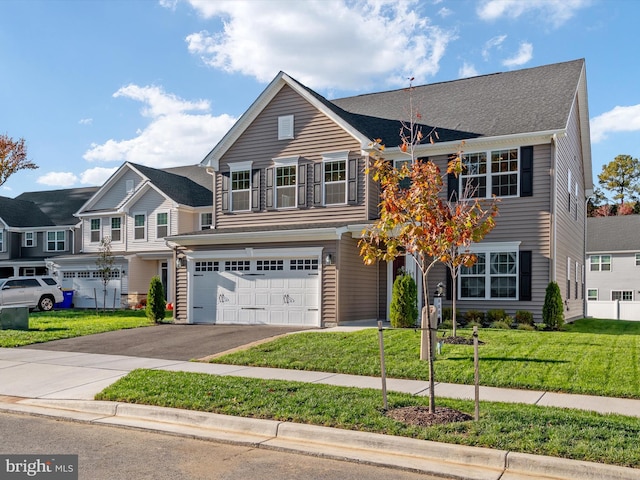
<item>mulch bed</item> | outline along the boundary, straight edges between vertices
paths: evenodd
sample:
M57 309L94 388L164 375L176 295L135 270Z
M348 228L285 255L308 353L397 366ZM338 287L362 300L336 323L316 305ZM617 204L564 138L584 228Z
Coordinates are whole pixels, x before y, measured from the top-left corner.
M438 341L442 341L446 344L472 345L473 345L473 338L462 337L458 336L454 337L452 336L448 336L450 337L439 338ZM478 341L479 346L485 343L481 341Z
M395 420L412 425L426 427L430 426L455 422L462 422L472 420L473 417L465 413L452 409L444 407L436 407L435 413L431 414L427 406L409 406L395 409L388 411L386 415Z

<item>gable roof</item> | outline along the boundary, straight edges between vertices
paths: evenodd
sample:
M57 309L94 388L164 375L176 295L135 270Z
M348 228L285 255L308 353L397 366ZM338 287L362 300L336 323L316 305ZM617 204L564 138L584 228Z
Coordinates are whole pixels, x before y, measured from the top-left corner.
M586 183L591 186L591 155L584 58L545 66L480 76L414 87L412 91L413 103L419 106L421 115L427 123L421 126L423 133L429 133L434 126L437 133L436 145L422 144L422 149L435 151L439 145L464 140L522 135L544 135L548 138L557 133L563 133L567 127L575 100L578 100ZM359 141L365 150L374 139L380 138L388 150L399 143L399 133L402 120L407 120L409 95L407 88L329 100L281 71L223 138L202 161L201 165L217 170L220 159L282 88L287 85L293 89Z
M42 212L56 225L75 225L79 220L73 215L98 191L99 187L86 187L84 188L79 188L30 192L24 192L15 199L32 202L37 205Z
M9 227L23 228L45 226L55 226L55 224L34 202L4 197L0 196L0 218Z
M189 168L165 170L158 169L128 162L133 167L149 180L154 186L178 204L194 207L207 206L212 204L212 190L195 181L189 177L175 172L187 173L190 175L196 175L193 169L198 168L202 175L206 175L209 179L212 189L213 181L204 168L198 166L194 166Z
M587 252L596 252L609 253L634 251L640 254L640 215L623 215L621 216L591 217L587 218Z

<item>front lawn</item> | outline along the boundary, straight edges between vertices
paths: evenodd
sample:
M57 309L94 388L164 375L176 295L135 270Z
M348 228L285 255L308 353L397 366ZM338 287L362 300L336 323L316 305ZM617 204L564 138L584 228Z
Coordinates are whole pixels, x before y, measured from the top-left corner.
M564 331L552 332L488 329L479 329L479 340L485 343L480 346L480 379L481 385L621 397L640 398L640 322L583 319L564 327ZM291 335L236 353L216 358L211 362L220 363L318 371L374 376L380 376L378 336L377 328L348 333L310 332ZM427 363L419 360L420 333L411 329L389 329L384 332L386 369L388 377L428 380ZM473 384L473 346L445 344L435 363L435 378L437 382ZM459 335L471 337L471 330L459 329Z
M192 373L149 370L135 370L99 394L95 399L189 409L231 415L312 424L345 429L396 435L442 442L514 451L635 467L640 466L640 419L615 415L604 415L577 410L541 407L530 405L481 402L479 422L470 421L425 427L412 426L392 419L383 413L381 391L285 381L255 379ZM428 398L393 392L388 392L389 409L407 406L428 405ZM473 402L438 398L437 405L473 414Z
M58 310L50 312L31 312L29 318L29 330L0 330L0 347L15 347L61 339L118 330L153 325L146 317L145 311L126 310L101 312L77 310Z

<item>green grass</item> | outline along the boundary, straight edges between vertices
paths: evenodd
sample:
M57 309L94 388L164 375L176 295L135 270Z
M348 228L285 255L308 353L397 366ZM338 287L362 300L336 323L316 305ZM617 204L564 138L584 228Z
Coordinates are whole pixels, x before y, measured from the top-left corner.
M78 310L60 310L51 312L34 312L29 315L29 330L0 330L0 347L15 347L56 340L111 331L152 325L153 323L146 318L144 311L125 310L110 312L90 312Z
M468 421L430 427L409 426L383 415L381 392L370 389L361 389L284 381L252 379L192 373L149 370L135 370L102 392L95 399L154 405L203 411L231 415L312 424L345 429L379 433L452 443L635 467L640 466L640 419L565 409L539 407L530 405L481 402L479 422ZM389 408L413 405L427 405L428 398L390 392L388 396ZM438 398L438 405L473 414L473 402Z
M483 329L479 330L480 348L480 377L482 385L620 397L640 398L640 322L632 322L585 319L566 326L564 331L550 332L515 330ZM377 328L350 333L310 332L291 335L236 353L216 358L211 362L375 376L380 376L378 334ZM386 369L389 377L428 380L427 362L419 361L420 333L410 329L391 329L384 332ZM445 344L435 363L435 379L439 382L473 384L473 346ZM471 337L471 329L458 329L459 335Z

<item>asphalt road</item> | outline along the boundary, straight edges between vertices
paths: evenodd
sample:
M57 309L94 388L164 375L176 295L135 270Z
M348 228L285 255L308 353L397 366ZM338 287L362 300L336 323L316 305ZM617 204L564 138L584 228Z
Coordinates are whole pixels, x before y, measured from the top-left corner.
M29 345L24 348L62 351L132 356L184 361L203 358L231 350L246 345L270 339L284 334L304 330L300 327L290 327L255 325L240 326L224 325L185 325L163 324L154 326L122 330Z
M13 454L57 455L66 454L78 455L78 480L235 480L260 479L299 480L303 479L324 480L387 480L391 478L399 480L435 480L432 476L379 467L246 446L233 445L157 433L64 421L5 413L0 416L0 453L4 455ZM4 478L4 466L0 464L0 478Z

